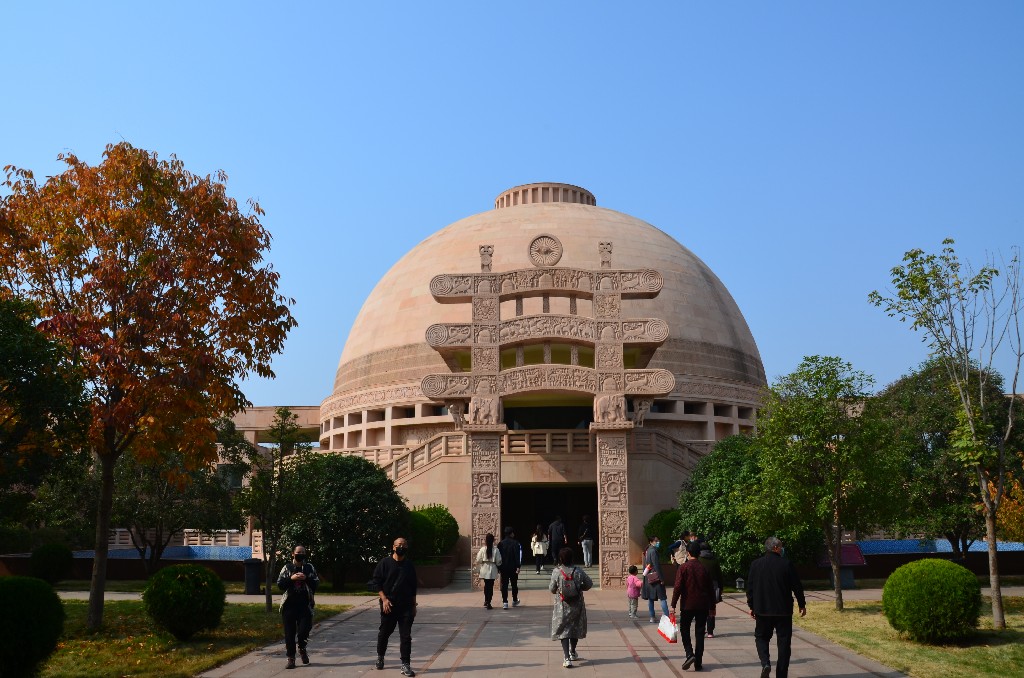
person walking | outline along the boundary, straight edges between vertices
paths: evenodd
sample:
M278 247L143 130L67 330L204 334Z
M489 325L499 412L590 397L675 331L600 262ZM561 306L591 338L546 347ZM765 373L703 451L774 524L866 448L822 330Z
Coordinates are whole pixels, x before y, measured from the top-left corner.
M400 635L400 650L401 672L402 676L415 676L411 663L411 629L415 617L417 604L417 578L415 568L408 556L409 547L406 538L399 537L394 540L391 554L380 561L375 569L370 583L378 593L381 620L377 640L377 651L376 670L384 669L385 656L389 639L397 625Z
M578 661L577 646L578 640L587 636L587 617L583 592L588 590L594 585L587 572L572 565L573 552L570 547L563 547L558 554L558 565L553 569L549 585L549 591L554 594L551 627L551 639L561 641L563 653L563 667L572 669L574 661Z
M663 578L659 560L658 548L661 540L656 536L648 536L649 545L643 559L643 584L641 592L641 597L648 601L649 609L649 623L657 623L655 616L655 601L660 600L663 614L669 615L666 586Z
M544 557L547 553L549 544L547 535L542 525L538 524L531 539L531 552L533 552L536 571L537 575L543 571L543 563Z
M787 678L791 652L793 603L795 597L801 618L807 614L803 588L795 568L784 556L783 543L774 535L765 541L766 553L751 564L746 585L746 597L750 616L756 620L755 631L755 644L762 669L759 677L767 678L771 671L769 645L774 631L777 638L776 678Z
M627 586L628 617L632 619L637 619L638 603L642 586L642 581L638 574L638 569L635 565L631 565L628 569L628 575L626 580Z
M582 550L584 566L588 568L592 566L593 562L594 528L590 523L588 515L584 515L578 531L578 540Z
M560 515L556 515L555 520L548 526L549 543L549 547L552 557L553 564L558 565L558 554L563 547L569 546L566 534L566 529L564 524Z
M714 638L714 631L716 624L717 603L722 602L722 592L724 588L724 579L720 564L708 541L704 540L699 542L700 546L699 562L707 569L714 586L714 595L711 606L708 611L706 638Z
M512 606L517 607L520 603L518 596L518 578L522 563L522 547L519 541L515 539L514 529L510 526L504 528L504 538L498 545L498 550L501 556L501 561L498 567L501 577L501 593L504 611L509 609L508 592L511 584L512 596Z
M714 601L714 589L711 577L706 567L699 562L700 545L694 541L686 545L687 560L677 569L671 606L674 612L677 602L681 602L680 614L677 618L681 637L685 652L685 657L681 669L686 670L692 665L695 671L702 671L706 624L709 610ZM695 643L691 642L690 628L691 623L695 623L694 633Z
M296 647L304 665L310 663L307 648L308 637L312 628L312 615L315 602L314 595L319 583L319 578L313 565L307 561L307 553L304 546L298 545L293 549L293 560L285 564L279 574L277 585L283 593L281 611L284 630L287 660L286 669L295 669Z
M478 575L484 583L484 607L488 610L492 609L491 601L493 596L494 582L499 575L499 567L502 561L501 553L495 547L495 536L489 532L485 538L485 545L480 548L475 559L478 569Z

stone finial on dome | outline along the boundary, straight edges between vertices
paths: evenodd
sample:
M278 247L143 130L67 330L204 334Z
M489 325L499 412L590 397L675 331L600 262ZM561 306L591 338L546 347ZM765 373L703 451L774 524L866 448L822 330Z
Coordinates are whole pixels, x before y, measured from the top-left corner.
M561 183L542 182L522 185L509 189L498 196L495 201L495 209L541 203L572 203L593 206L597 205L595 196L587 190L577 186Z

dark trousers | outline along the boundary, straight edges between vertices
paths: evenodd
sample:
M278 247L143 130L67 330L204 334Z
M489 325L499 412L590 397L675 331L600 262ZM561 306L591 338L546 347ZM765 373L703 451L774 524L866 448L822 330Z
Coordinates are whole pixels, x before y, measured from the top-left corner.
M708 616L706 628L708 633L713 633L716 625L716 605L712 605L708 612Z
M685 650L686 657L695 656L695 666L701 666L704 649L706 628L708 614L708 610L681 610L678 620L682 642ZM695 622L695 645L691 642L690 629L691 622Z
M287 656L294 658L296 654L296 643L299 649L305 649L312 626L312 614L307 605L303 604L294 606L285 606L282 610L286 649Z
M503 603L508 603L508 593L509 585L511 582L512 596L513 600L518 600L518 574L514 571L509 572L501 572L501 594Z
M787 678L791 652L792 628L792 616L770 616L758 615L756 619L755 632L755 643L758 656L762 666L770 665L769 644L774 631L777 637L778 655L775 674L777 678Z
M406 606L397 608L393 607L391 614L384 614L381 609L381 619L377 641L377 656L385 656L389 639L397 625L400 635L400 659L402 664L409 664L411 660L411 630L415 615L415 606Z
M494 587L494 579L484 579L484 591L485 605L490 605L492 600Z

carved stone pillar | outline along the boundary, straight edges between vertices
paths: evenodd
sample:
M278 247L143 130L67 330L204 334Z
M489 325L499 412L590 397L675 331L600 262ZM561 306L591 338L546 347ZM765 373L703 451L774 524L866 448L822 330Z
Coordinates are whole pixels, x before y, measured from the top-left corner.
M504 425L492 426L466 424L464 429L467 434L468 446L471 456L470 472L471 502L471 558L475 559L477 551L483 545L487 533L500 535L501 503L501 476L500 449L502 436L507 429ZM482 589L482 583L474 567L472 585L474 589Z
M629 430L620 423L612 428L596 423L591 425L591 430L595 436L595 446L597 453L598 522L599 530L598 542L600 573L600 584L603 589L625 589L625 578L629 563L629 525L627 451Z

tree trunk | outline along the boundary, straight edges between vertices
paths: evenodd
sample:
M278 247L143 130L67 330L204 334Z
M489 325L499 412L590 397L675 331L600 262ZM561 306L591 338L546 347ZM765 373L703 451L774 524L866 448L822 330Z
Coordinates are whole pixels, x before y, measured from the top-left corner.
M826 532L826 544L830 562L834 587L835 597L835 609L838 611L843 611L844 605L841 582L840 568L841 528L834 528L830 527Z
M998 568L996 532L996 517L986 502L985 509L986 535L987 539L989 564L989 575L990 581L993 628L997 630L1004 630L1006 626L1002 601L1001 586Z
M273 551L265 552L266 574L265 601L266 612L270 614L273 610L273 587L276 583L274 577L274 571L275 559ZM268 545L264 541L264 549Z
M98 455L101 467L101 485L98 505L93 568L90 586L87 620L87 629L91 632L99 631L102 625L108 553L109 548L108 544L114 484L114 468L118 457L107 454Z

